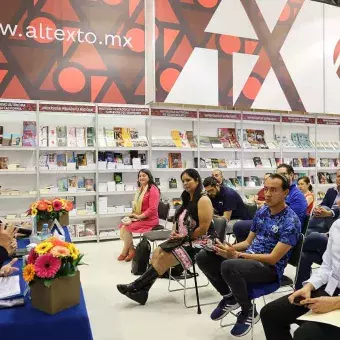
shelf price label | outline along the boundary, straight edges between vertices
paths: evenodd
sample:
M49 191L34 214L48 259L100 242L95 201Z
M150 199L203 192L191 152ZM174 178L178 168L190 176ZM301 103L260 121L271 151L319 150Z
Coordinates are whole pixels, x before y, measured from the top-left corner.
M311 117L295 116L283 116L282 118L282 122L288 123L305 124L315 124L315 118Z
M318 118L317 120L317 124L326 125L340 125L340 118L334 119L328 119L322 118Z
M98 109L98 113L100 114L115 115L122 115L141 116L145 116L149 115L149 108L127 107L99 106Z
M95 106L87 105L81 105L61 104L40 104L39 108L40 112L44 112L67 113L72 113L91 114L95 114L96 111Z
M280 117L278 116L263 115L253 114L243 114L243 119L246 120L254 121L271 122L280 122Z
M0 102L0 111L35 111L37 110L37 106L35 103L21 102Z
M183 110L162 109L152 109L151 111L151 115L153 116L164 117L183 118L197 118L197 111Z
M241 120L241 115L240 113L236 113L218 112L209 112L203 111L205 112L199 112L199 117L200 119L204 118L209 119L216 119L235 120Z

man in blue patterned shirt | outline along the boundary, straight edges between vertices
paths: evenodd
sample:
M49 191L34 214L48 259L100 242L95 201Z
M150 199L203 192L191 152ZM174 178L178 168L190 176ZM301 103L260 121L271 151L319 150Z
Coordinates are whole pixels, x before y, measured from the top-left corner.
M247 284L262 283L268 283L280 281L291 254L292 249L297 243L301 229L301 223L295 212L285 204L285 199L289 192L289 183L285 177L278 174L272 174L265 180L265 198L266 204L255 215L249 236L245 241L233 245L216 243L215 252L201 251L196 258L197 263L212 284L223 297L221 301L211 315L212 320L220 320L233 310L242 307L235 324L230 333L235 336L242 336L247 334L251 328L253 307L254 309L254 323L258 322L260 317L248 296Z

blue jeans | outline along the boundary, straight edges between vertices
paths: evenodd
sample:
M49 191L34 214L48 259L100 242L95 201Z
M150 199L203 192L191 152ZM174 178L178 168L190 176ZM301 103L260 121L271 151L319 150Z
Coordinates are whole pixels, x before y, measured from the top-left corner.
M310 221L309 222L307 231L306 236L307 236L313 232L322 233L327 233L332 225L335 221L336 219L332 217L312 217Z
M300 263L295 285L295 289L302 289L302 283L310 278L311 274L311 268L313 263L321 264L323 255L326 250L328 241L328 235L316 232L311 232L306 238L303 247L301 255Z

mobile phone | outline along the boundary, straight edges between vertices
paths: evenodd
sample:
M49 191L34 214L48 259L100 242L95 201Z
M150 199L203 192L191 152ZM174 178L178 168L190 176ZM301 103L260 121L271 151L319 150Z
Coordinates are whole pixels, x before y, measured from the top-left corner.
M301 296L299 296L295 298L293 302L295 303L293 304L300 305L301 305L301 301L305 300L305 298Z

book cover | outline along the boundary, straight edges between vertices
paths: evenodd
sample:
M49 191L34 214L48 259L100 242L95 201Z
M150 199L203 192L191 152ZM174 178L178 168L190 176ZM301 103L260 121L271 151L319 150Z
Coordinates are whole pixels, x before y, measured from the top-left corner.
M113 156L114 156L113 161L116 163L123 164L123 154L121 153L114 153Z
M200 168L206 168L205 158L204 160L204 158L200 158ZM194 157L194 167L197 168L198 168L198 157Z
M240 185L243 186L244 186L244 182L242 176L238 175L240 176L237 176L237 179Z
M327 172L324 174L326 175L326 179L328 184L332 184L334 182L332 182L330 174Z
M227 164L226 159L220 158L222 159L218 159L218 168L227 168Z
M245 169L246 168L255 168L254 160L252 159L244 159L243 164Z
M21 134L13 133L11 136L11 146L22 146L22 136Z
M206 168L211 169L213 168L212 162L210 158L205 159L205 162Z
M55 126L49 126L48 129L48 146L51 147L57 147L57 130Z
M141 164L143 165L147 165L147 156L146 152L140 152L142 153L138 153L138 158L142 159L141 160Z
M239 181L238 178L229 178L230 182L232 183L235 188L239 188L241 186Z
M293 158L292 162L292 166L295 167L302 167L302 162L300 158Z
M86 166L87 164L86 154L77 154L77 164L78 168L80 166Z
M39 168L43 168L48 166L48 158L49 158L48 154L40 154L39 159Z
M68 178L68 187L71 188L77 188L78 186L78 177L76 176L72 176Z
M182 143L180 135L180 131L178 130L172 130L171 132L171 136L176 146L176 147L180 148L184 147L182 145Z
M327 181L326 173L324 172L318 172L318 178L319 184L325 184L329 183Z
M271 167L274 168L276 168L277 167L275 158L270 158Z
M292 165L292 158L284 158L283 161L284 164L287 164Z
M124 142L122 132L122 128L120 127L114 127L113 129L114 139L116 143L117 147L124 147Z
M209 137L209 140L213 148L219 148L219 149L223 148L223 145L218 137Z
M309 157L308 160L309 167L315 167L316 165L316 159L312 157Z
M67 165L66 162L66 154L57 154L57 166L60 167L65 167Z
M132 143L130 133L130 129L128 128L122 128L122 132L123 146L126 147L132 147Z
M161 183L160 182L160 178L156 178L155 176L155 182L156 186L160 187Z
M336 181L336 173L331 173L329 174L330 176L331 183L334 183L335 185Z
M98 161L105 161L106 160L105 156L105 152L99 151L98 154Z
M263 164L260 157L254 157L253 159L255 167L263 167Z
M57 126L57 146L60 147L66 147L67 145L67 130L66 126Z
M212 167L214 168L218 168L219 167L219 163L217 158L211 158Z
M176 178L171 178L169 181L169 189L177 189L177 182Z
M95 202L93 201L87 201L85 204L85 208L88 214L89 213L94 213L95 211Z
M85 189L85 178L83 177L78 177L78 184L77 184L79 189Z
M207 148L212 147L211 145L210 138L207 136L200 136L200 147L203 148Z
M307 158L303 158L301 159L302 163L302 167L309 167L309 159Z
M275 157L276 167L282 164L281 158L276 158Z
M36 145L36 136L37 132L36 127L36 122L34 121L23 121L23 146L28 147L35 147ZM1 132L0 134L1 136Z
M255 130L256 138L257 143L259 148L262 149L268 149L268 147L265 140L264 134L264 130Z
M3 134L3 127L4 126L0 125L0 136L4 135Z
M71 151L67 151L66 154L67 163L76 163L76 157L75 153Z
M113 180L114 180L116 184L120 184L123 183L123 174L119 172L115 172L113 175Z
M165 158L157 158L157 166L155 167L160 168L168 168L168 159L164 157Z
M137 139L132 140L132 143L133 147L148 147L148 141L146 136L141 136Z
M328 159L328 160L329 165L327 166L331 167L335 167L336 159Z
M0 168L1 170L5 170L8 169L8 157L0 157ZM1 189L1 185L0 187Z
M49 127L47 126L41 126L40 129L39 141L39 145L42 147L47 147L49 143L48 144L49 131Z
M133 140L135 140L139 138L139 134L137 129L135 128L130 128L130 138Z
M85 153L86 160L87 162L87 166L88 164L92 164L96 163L94 161L94 152L90 151L89 151Z
M12 134L10 133L4 133L2 139L3 137L2 144L4 146L11 146L12 140Z
M255 186L261 186L261 181L259 177L257 176L251 176L251 180L255 183Z
M57 158L56 153L49 153L48 156L48 166L57 166Z
M105 152L104 153L104 160L108 162L114 162L114 153L111 151L107 151Z
M57 180L58 191L60 192L64 192L68 191L68 179L66 178L62 178Z
M85 127L77 127L76 130L76 141L77 147L81 147L82 148L86 146L86 144Z
M269 158L263 158L261 159L263 167L267 168L271 168L271 162Z
M92 178L85 178L85 185L86 191L94 191L94 179Z
M67 146L70 147L75 147L77 146L76 133L76 128L74 127L68 127L67 130Z
M194 136L193 131L186 131L186 133L187 139L191 148L196 148L197 146Z
M247 138L247 142L249 143L251 148L256 149L260 148L260 146L257 140L256 135L256 130L250 129L246 129Z
M116 141L114 137L114 131L112 129L108 128L104 128L105 140L105 144L107 144L102 146L112 147L116 147L117 145ZM104 144L103 140L102 143L103 144Z
M182 162L181 153L169 153L169 167L172 168L182 168Z
M328 158L320 158L320 167L329 167L329 162Z
M87 144L86 142L87 147L94 147L95 145L95 128L93 127L87 127L86 130L86 138Z

